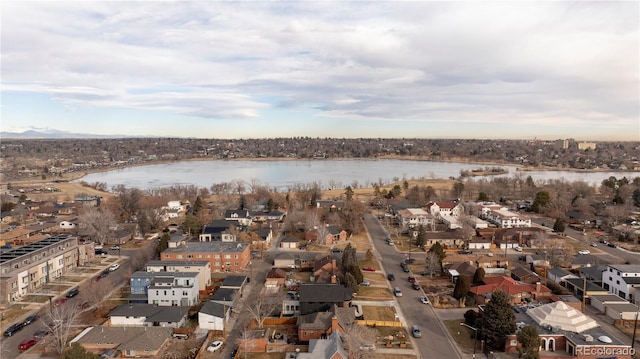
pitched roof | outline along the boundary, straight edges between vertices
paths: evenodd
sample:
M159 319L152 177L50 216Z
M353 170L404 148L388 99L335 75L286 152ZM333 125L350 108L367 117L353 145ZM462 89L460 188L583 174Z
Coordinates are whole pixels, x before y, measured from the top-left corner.
M343 347L342 341L337 331L333 331L327 339L318 339L310 340L308 353L299 353L297 357L300 359L334 359L338 358L347 359L348 357Z
M558 327L563 330L579 333L592 328L598 327L597 322L583 314L574 308L569 306L563 302L559 301L529 309L526 312L537 324L542 326L547 325L554 327Z
M225 309L227 312L230 310L230 306L215 302L211 301L207 301L201 308L199 312L220 318L224 318L225 316Z
M582 278L565 278L564 281L568 283L570 283L575 287L582 289L585 285L585 280ZM604 288L592 282L587 280L586 283L586 291L606 291Z
M536 285L532 284L522 284L509 277L503 276L499 276L495 277L484 277L484 285L480 285L469 288L471 292L477 295L492 293L498 290L502 290L509 295L513 295L525 292L534 292L536 289ZM551 292L551 290L545 286L541 284L541 292Z
M300 302L317 302L335 303L348 301L352 299L352 290L340 284L301 284L298 289L298 294L300 298Z
M214 294L210 300L219 301L232 302L238 292L238 289L232 288L219 288Z
M511 270L511 274L516 276L519 278L521 278L529 276L533 276L538 277L538 275L530 270L524 267L519 266Z

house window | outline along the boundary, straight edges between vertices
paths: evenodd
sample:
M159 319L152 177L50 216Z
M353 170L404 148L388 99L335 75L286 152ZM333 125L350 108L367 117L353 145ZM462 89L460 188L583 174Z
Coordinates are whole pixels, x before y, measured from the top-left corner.
M229 254L225 254L224 257L226 259L230 259L231 257L231 255Z

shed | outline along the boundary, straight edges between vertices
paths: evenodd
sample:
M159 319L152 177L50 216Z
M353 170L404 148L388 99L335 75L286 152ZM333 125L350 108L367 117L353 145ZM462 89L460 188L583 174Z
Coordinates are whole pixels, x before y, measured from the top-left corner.
M618 303L628 303L628 301L616 295L612 294L603 294L599 295L590 295L590 305L601 312L605 314L605 308L607 304Z

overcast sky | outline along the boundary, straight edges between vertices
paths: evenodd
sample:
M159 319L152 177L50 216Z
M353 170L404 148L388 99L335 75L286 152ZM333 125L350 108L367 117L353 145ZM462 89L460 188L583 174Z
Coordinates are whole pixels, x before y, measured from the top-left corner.
M1 14L2 108L1 131L20 131L31 128L52 129L77 133L230 138L307 136L316 137L527 138L602 140L640 140L639 1L613 2L430 2L426 1L380 2L271 1L249 2L53 2L3 1Z

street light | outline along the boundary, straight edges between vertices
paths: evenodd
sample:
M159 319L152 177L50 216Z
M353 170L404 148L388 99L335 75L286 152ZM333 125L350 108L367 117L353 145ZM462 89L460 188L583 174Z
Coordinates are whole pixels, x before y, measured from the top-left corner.
M478 329L471 326L466 324L467 323L459 322L460 326L464 326L470 329L474 330L474 334L473 353L473 358L475 358L476 352L477 331L477 330Z

